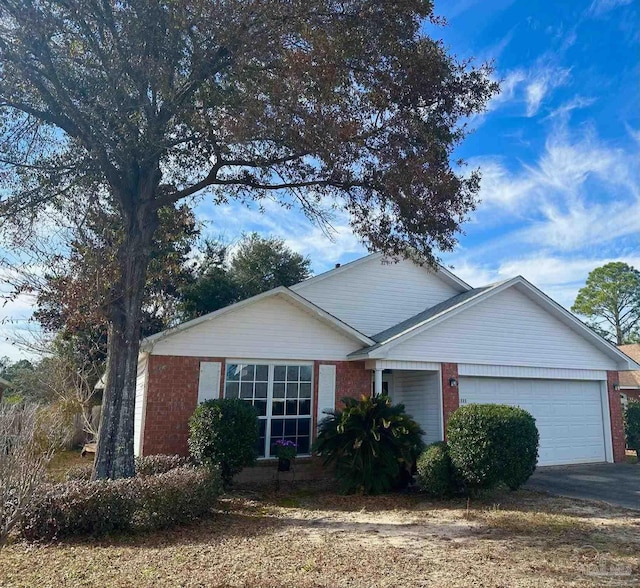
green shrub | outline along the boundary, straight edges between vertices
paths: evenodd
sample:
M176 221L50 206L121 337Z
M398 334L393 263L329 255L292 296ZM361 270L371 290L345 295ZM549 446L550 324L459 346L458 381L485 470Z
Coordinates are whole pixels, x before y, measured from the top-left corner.
M634 401L630 401L627 406L624 416L626 443L628 448L635 451L638 457L640 458L640 402Z
M447 444L443 442L437 442L428 446L420 456L417 461L417 482L420 489L428 495L435 498L441 498L452 495L455 489L454 478L454 472L448 450Z
M348 493L361 492L367 494L375 494L387 491L398 485L403 476L409 476L420 452L424 446L421 440L422 431L417 423L406 413L402 404L392 405L388 395L365 397L358 401L352 398L342 398L345 409L331 412L329 416L320 422L315 449L324 459L326 465L335 464L335 475L340 483L342 492Z
M257 454L256 448L259 438L259 430L257 412L251 404L241 399L217 399L203 402L196 409L190 420L189 449L196 462L209 466L219 467L224 485L229 486L234 475L255 462Z
M177 455L169 455L158 454L149 456L135 457L135 463L136 475L143 476L153 475L166 473L177 468L181 468L189 464L189 459L185 457Z
M450 417L447 427L447 437L450 457L454 470L468 491L490 488L502 483L514 490L521 486L534 472L537 460L539 437L534 418L523 409L504 405L482 404L472 404L458 408Z
M183 467L161 474L116 480L104 480L89 482L76 481L47 486L35 496L26 513L20 529L23 537L29 540L45 540L73 536L98 536L118 532L160 529L188 522L203 516L209 512L220 490L220 479L215 469Z

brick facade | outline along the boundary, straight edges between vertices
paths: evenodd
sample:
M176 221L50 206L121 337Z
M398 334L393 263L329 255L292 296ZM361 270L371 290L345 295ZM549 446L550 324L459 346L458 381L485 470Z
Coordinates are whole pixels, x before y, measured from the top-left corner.
M607 385L611 427L612 441L614 462L618 463L626 461L625 446L625 439L620 391L614 389L614 385L618 384L619 380L619 375L617 371L607 371Z
M150 355L149 360L146 405L144 418L143 455L171 454L188 455L188 421L197 406L200 361L214 361L225 362L222 358ZM221 381L223 377L223 370L221 370Z
M446 429L448 420L450 416L459 406L459 390L458 385L452 387L449 383L450 379L454 378L458 384L459 380L458 367L456 363L442 363L441 366L443 408L443 419L444 429L443 433L446 439Z
M188 455L188 421L197 406L200 361L216 361L222 363L220 391L222 397L224 384L225 358L169 356L152 355L149 359L146 405L142 451L144 455L161 454ZM320 364L336 365L336 409L342 406L340 399L346 396L357 398L371 393L371 371L365 369L365 362L331 361L314 361L314 382L312 423L314 432L317 426L317 417L316 410L318 394L318 372Z

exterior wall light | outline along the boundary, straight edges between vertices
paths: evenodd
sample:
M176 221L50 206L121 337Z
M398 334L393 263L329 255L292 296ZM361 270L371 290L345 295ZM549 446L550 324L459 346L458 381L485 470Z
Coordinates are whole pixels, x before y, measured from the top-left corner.
M616 391L619 391L620 390L620 386L619 383L614 383L613 385L613 389Z
M458 382L457 379L452 377L452 378L449 379L449 386L452 387L456 387L458 386Z

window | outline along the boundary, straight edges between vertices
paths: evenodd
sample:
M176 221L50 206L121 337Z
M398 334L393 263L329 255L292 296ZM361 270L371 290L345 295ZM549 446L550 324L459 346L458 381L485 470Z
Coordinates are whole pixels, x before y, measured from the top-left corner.
M274 453L274 444L279 439L291 440L296 443L299 454L310 454L311 430L312 369L311 364L288 364L284 363L270 364L226 363L225 398L238 398L252 403L258 413L260 428L260 437L258 447L258 455L262 457L271 457Z

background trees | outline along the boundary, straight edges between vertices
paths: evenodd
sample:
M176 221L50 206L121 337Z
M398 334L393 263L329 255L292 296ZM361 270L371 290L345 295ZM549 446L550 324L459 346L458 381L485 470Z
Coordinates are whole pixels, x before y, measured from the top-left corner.
M209 241L205 242L201 258L192 271L192 280L183 287L180 304L182 318L191 319L279 286L290 286L311 276L310 260L287 247L282 239L274 237L263 237L255 233L244 236L234 247L219 241Z
M452 152L465 136L465 118L482 110L497 88L485 66L477 68L448 54L443 43L424 34L425 21L438 25L431 2L411 0L402 3L354 0L337 3L318 0L184 0L176 3L163 0L88 1L84 0L6 0L0 4L0 148L3 234L12 246L20 245L35 220L45 219L48 227L83 210L101 226L117 225L112 252L115 272L108 281L108 370L95 471L97 478L133 476L133 423L136 369L147 279L163 210L207 188L215 203L235 198L249 202L269 197L286 206L299 205L311 220L326 222L332 206L349 212L353 229L370 248L398 255L414 252L433 262L435 249L451 250L461 223L474 205L479 179L477 172L463 173Z
M588 318L592 327L599 333L618 345L626 343L634 342L640 339L640 272L633 267L621 262L611 262L590 272L585 286L579 291L571 310Z

